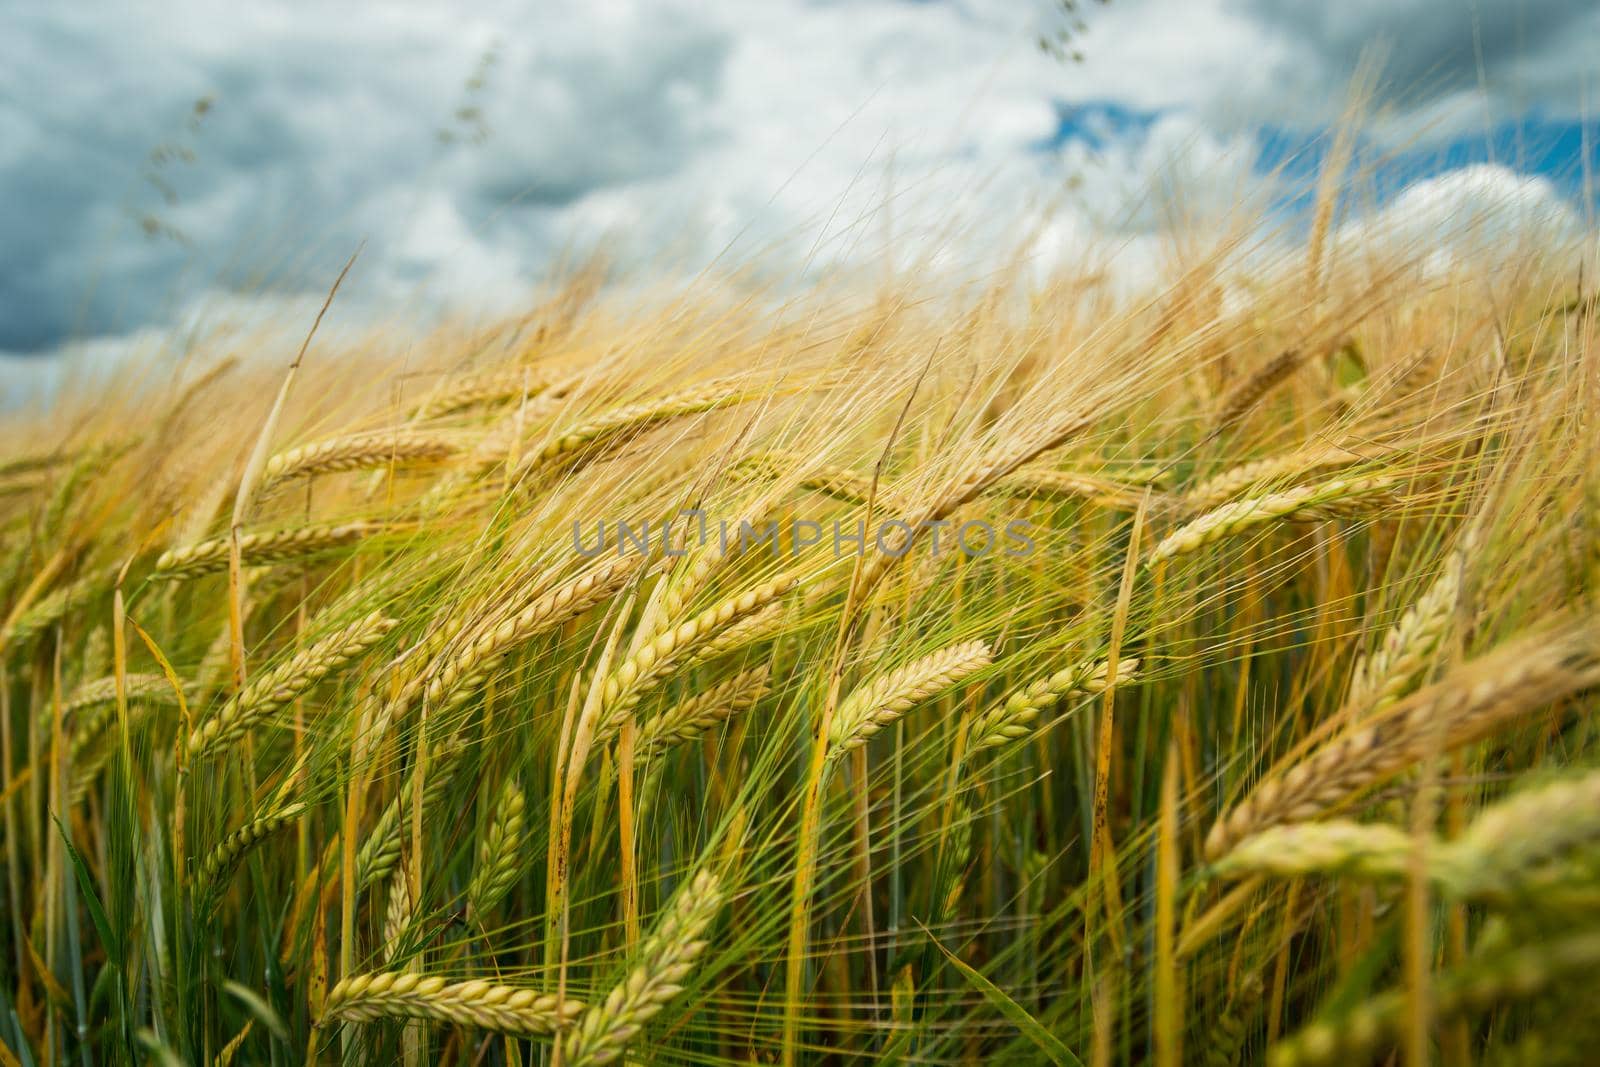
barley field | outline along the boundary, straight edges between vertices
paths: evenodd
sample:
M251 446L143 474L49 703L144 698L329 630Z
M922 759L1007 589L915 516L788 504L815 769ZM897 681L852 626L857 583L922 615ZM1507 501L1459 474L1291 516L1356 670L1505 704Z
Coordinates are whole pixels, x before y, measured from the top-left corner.
M1545 247L1502 240L1455 252L1340 250L1313 226L1308 245L1273 258L1189 249L1152 285L1119 288L1088 267L1037 282L1019 268L968 286L902 278L854 300L828 285L777 295L714 281L647 298L576 273L514 320L414 334L217 333L6 416L0 428L0 772L5 882L0 967L0 1062L206 1064L996 1063L1123 1064L1582 1063L1600 1037L1600 421L1600 329L1591 288Z

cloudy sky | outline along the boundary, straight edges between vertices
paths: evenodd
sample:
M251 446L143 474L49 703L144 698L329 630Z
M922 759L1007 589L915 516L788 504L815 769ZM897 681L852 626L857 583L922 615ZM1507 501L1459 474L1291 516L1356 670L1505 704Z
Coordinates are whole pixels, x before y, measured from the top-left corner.
M187 320L203 310L321 293L355 246L366 242L348 299L372 311L509 307L560 266L603 242L617 266L638 278L756 260L798 271L880 262L884 250L957 266L1032 241L1043 256L1148 237L1184 212L1218 212L1273 174L1304 181L1364 54L1380 57L1381 84L1368 140L1384 199L1449 214L1503 203L1580 220L1599 138L1600 5L1590 0L1080 0L1076 14L1046 0L477 0L469 5L430 2L67 4L22 0L0 15L0 352L42 358L69 341L117 337ZM1287 213L1297 201L1291 187L1270 202Z

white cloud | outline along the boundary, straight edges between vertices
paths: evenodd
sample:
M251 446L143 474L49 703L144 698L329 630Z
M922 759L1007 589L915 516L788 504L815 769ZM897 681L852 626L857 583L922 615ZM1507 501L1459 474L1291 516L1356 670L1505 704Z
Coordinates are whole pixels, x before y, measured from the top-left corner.
M1580 230L1578 216L1547 179L1519 174L1501 165L1484 164L1466 167L1411 184L1382 210L1341 227L1338 239L1348 247L1402 253L1432 253L1434 266L1442 266L1455 254L1482 250L1509 240L1535 242L1551 256L1571 250Z

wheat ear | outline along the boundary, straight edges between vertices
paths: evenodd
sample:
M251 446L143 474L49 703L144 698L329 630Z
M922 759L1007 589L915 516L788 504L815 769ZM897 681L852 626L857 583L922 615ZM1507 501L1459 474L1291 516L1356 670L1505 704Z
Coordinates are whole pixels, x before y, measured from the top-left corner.
M1253 974L1241 982L1240 988L1231 998L1210 1029L1205 1046L1203 1067L1236 1067L1241 1061L1240 1054L1249 1035L1249 1022L1261 993L1261 982L1259 977Z
M933 523L946 518L958 509L982 495L999 481L1046 452L1058 447L1092 425L1092 419L1078 412L1069 412L1057 418L1041 432L1023 438L1016 443L994 447L977 462L961 470L951 482L919 510L907 513L887 543L879 546L883 550L869 555L858 570L854 582L857 603L862 603L884 577L909 551L916 538Z
M1281 479L1300 478L1315 472L1352 465L1362 460L1362 454L1336 446L1320 445L1235 466L1202 482L1182 495L1180 506L1183 512L1190 515L1199 514L1234 500L1249 491Z
M403 464L441 461L458 452L458 445L447 437L409 433L387 434L374 433L345 436L302 446L279 454L269 459L262 473L261 492L293 478Z
M108 589L115 577L114 571L102 570L93 572L55 590L39 599L8 626L0 636L0 648L23 644L64 617L71 611L84 606Z
M419 421L435 418L473 408L494 406L536 396L550 388L553 380L527 367L517 366L508 369L473 375L459 376L451 381L448 388L442 389L414 409L412 418Z
M1415 843L1411 834L1395 826L1359 824L1343 820L1271 827L1251 836L1234 847L1213 869L1219 876L1236 878L1265 873L1277 877L1298 877L1316 874L1353 876L1368 879L1397 879L1405 876ZM1436 858L1436 850L1430 850L1430 859Z
M501 1033L526 1036L554 1034L582 1012L582 1004L572 999L560 1004L555 996L476 979L450 984L441 976L385 972L353 976L340 981L328 994L317 1025L324 1026L333 1021L369 1022L396 1017L439 1020Z
M374 613L319 641L261 675L214 715L191 732L187 744L190 759L199 758L239 737L330 675L374 646L397 625L396 620Z
M769 668L763 665L742 672L697 695L675 704L641 725L636 743L636 758L642 760L654 757L672 746L694 739L730 717L751 707L768 692Z
M1565 977L1590 973L1600 962L1600 930L1587 930L1527 947L1488 953L1438 977L1434 988L1433 1011L1440 1021L1455 1018L1505 1002L1533 997ZM1314 1067L1326 1064L1346 1065L1368 1061L1376 1051L1398 1038L1407 1016L1409 996L1401 990L1376 996L1335 1018L1314 1024L1274 1047L1269 1060L1272 1067Z
M96 706L113 703L117 700L116 677L109 676L79 685L63 706L63 714L72 715ZM125 676L125 694L129 702L139 700L171 704L177 702L177 695L164 675L131 673Z
M961 682L971 674L989 665L993 661L988 645L980 640L945 648L875 678L853 692L840 703L831 721L829 731L829 753L834 759L864 744L884 727L892 723L918 704Z
M593 744L602 744L615 735L626 715L651 688L668 677L682 660L734 625L761 612L794 587L797 578L786 573L716 604L674 628L666 631L639 648L606 677L593 730Z
M1000 704L979 715L969 730L968 751L974 752L1008 743L1027 736L1041 713L1071 696L1103 693L1108 686L1107 673L1108 664L1104 661L1090 661L1065 668L1013 692ZM1115 684L1124 684L1138 676L1140 659L1129 657L1119 660Z
M245 534L239 540L241 555L245 564L258 565L279 563L351 544L381 528L371 523L357 522L335 526L309 526L286 531ZM161 580L183 580L227 569L230 546L229 538L216 538L166 552L158 558L152 577Z
M402 848L402 836L415 790L408 782L385 807L364 841L357 855L357 884L363 888L388 875L399 860ZM436 743L428 751L428 771L421 800L423 812L437 805L451 785L453 773L465 747L457 733Z
M1426 671L1449 629L1454 616L1465 563L1463 553L1453 553L1442 572L1419 599L1385 635L1381 646L1370 655L1358 661L1353 670L1346 702L1352 704L1367 704L1375 711L1391 705L1410 691L1420 676Z
M632 554L607 561L595 570L587 572L542 595L516 613L473 638L468 645L425 676L396 702L403 708L425 691L431 706L444 712L462 705L508 653L545 632L577 616L609 597L634 574L643 558Z
M219 890L248 851L272 834L293 824L306 809L304 803L294 803L274 813L254 820L238 828L214 848L200 864L198 880L202 897L214 890Z
M1508 644L1460 668L1442 680L1340 734L1297 763L1269 774L1246 799L1215 823L1206 841L1207 859L1218 860L1240 840L1271 826L1313 819L1371 785L1397 773L1434 751L1448 751L1486 736L1528 712L1600 681L1600 627L1593 618L1583 618L1553 633L1532 635Z
M1506 799L1482 812L1456 841L1431 843L1427 850L1427 876L1446 897L1459 900L1505 901L1545 866L1600 839L1600 772L1582 778L1553 784ZM1391 881L1406 878L1415 845L1415 836L1397 827L1334 821L1270 827L1240 842L1213 867L1222 877L1339 875Z
M412 896L411 879L403 868L389 880L389 891L384 913L382 958L385 966L393 966L412 921L415 909L415 902Z
M1385 493L1399 482L1394 475L1356 478L1343 478L1232 502L1210 511L1173 531L1153 548L1146 562L1150 565L1187 553L1224 538L1274 521L1320 521L1352 514L1352 505L1368 502L1372 497Z
M716 877L702 870L690 883L678 892L665 917L640 947L635 965L602 1002L591 1007L565 1037L563 1048L566 1067L591 1067L615 1061L638 1031L676 995L706 945L700 938L721 908L722 896Z
M733 623L698 645L685 656L682 667L686 669L703 664L724 655L747 648L774 635L783 629L786 623L784 607L781 603L773 603L751 615Z
M1286 380L1303 362L1304 355L1301 349L1288 349L1273 357L1226 393L1219 403L1214 423L1213 435L1234 425L1242 419L1273 389Z
M994 492L1028 498L1083 500L1098 507L1127 509L1137 507L1145 492L1145 487L1121 484L1095 476L1040 467L1025 467L997 481Z
M472 915L480 917L495 906L510 890L523 866L523 849L526 837L525 800L522 790L514 778L506 782L498 798L490 825L479 846L477 861L467 892L468 906Z
M1572 851L1600 840L1600 772L1592 772L1574 780L1557 782L1509 797L1482 812L1456 841L1447 846L1460 870L1469 872L1471 893L1478 895L1509 893L1532 872Z
M746 457L738 464L740 469L773 476L781 476L786 472L799 469L803 471L798 483L800 488L856 505L864 504L871 493L871 478L860 474L850 468L838 465L815 463L797 453L777 451L765 451Z
M544 475L562 467L570 468L593 456L596 451L626 436L677 418L699 413L736 401L744 394L730 382L718 381L651 400L612 409L552 437L537 451L531 454L519 464L512 479L536 488Z

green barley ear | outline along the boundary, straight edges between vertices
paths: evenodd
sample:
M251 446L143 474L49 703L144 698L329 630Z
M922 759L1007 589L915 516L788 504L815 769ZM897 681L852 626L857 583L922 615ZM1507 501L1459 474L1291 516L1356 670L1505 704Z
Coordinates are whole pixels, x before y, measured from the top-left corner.
M499 795L490 825L479 846L477 861L467 892L468 906L472 915L480 918L499 903L510 890L523 867L523 852L526 838L525 797L515 778L506 782Z
M763 665L739 673L705 691L672 704L666 710L642 723L636 743L636 758L643 760L662 754L672 746L689 741L704 734L733 715L746 710L758 702L768 691L769 668Z
M706 945L700 938L720 909L724 898L715 876L702 870L690 883L680 889L657 928L640 947L634 965L603 1001L589 1008L565 1039L563 1049L566 1067L590 1067L615 1061L642 1027L682 990L682 984Z
M272 814L253 820L236 830L214 848L200 864L198 877L201 898L221 889L225 881L249 851L271 835L292 825L307 808L303 803L294 803Z
M1600 930L1587 928L1538 944L1496 948L1436 977L1433 1009L1438 1019L1444 1021L1487 1010L1505 1002L1530 999L1559 981L1590 974L1600 965ZM1364 1062L1397 1040L1407 1019L1409 999L1403 990L1378 995L1330 1019L1315 1023L1273 1047L1269 1061L1272 1067L1316 1067Z
M1001 704L983 712L975 719L969 732L968 752L976 752L1005 745L1028 736L1041 713L1070 698L1101 693L1110 685L1122 685L1137 678L1141 665L1139 658L1127 657L1118 661L1116 678L1108 681L1108 662L1092 661L1073 665L1038 680L1009 694Z
M1574 851L1600 842L1600 770L1573 780L1557 782L1510 796L1482 812L1448 849L1473 895L1511 894L1534 873Z

